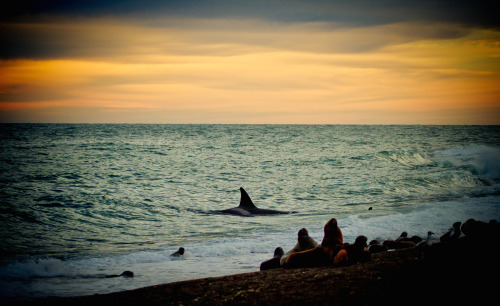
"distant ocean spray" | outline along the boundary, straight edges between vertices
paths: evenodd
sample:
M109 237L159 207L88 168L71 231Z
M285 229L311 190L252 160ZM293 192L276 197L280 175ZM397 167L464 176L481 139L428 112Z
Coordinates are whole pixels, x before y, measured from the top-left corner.
M429 230L441 235L456 221L500 219L500 126L246 125L142 125L112 124L1 124L0 129L0 302L47 296L70 296L112 292L189 279L257 271L261 262L271 257L278 245L286 251L295 245L298 230L304 226L319 243L323 238L323 225L332 217L336 217L348 243L360 235L381 240L395 238L404 230L410 234L424 237ZM257 207L299 212L295 214L247 217L224 215L217 211L239 205L239 187L244 187ZM126 270L135 272L134 278L105 278L110 274L118 274ZM181 246L187 250L182 258L169 257Z

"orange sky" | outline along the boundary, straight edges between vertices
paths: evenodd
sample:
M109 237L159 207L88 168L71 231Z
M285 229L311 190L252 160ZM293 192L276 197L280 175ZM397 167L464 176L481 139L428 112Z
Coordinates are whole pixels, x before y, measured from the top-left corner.
M202 18L197 16L142 19L132 16L120 17L107 15L73 18L62 16L45 16L2 23L2 37L20 33L26 37L26 53L31 46L37 55L5 55L0 58L0 122L211 123L372 124L500 124L500 31L445 22L405 21L351 26L333 21L280 21L265 19L220 17Z

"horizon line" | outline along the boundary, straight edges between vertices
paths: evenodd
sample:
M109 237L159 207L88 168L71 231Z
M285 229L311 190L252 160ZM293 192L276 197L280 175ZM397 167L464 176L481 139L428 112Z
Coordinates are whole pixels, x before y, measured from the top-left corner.
M120 122L0 122L0 125L13 125L30 124L37 125L35 124L44 125L281 125L324 126L330 125L331 126L500 126L500 124L432 124L410 123L360 123L144 123L136 122L138 123Z

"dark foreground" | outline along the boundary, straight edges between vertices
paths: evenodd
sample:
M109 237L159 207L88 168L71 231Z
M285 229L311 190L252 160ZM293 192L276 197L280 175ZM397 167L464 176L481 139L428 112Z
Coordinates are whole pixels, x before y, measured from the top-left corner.
M485 246L482 240L481 244L473 241L459 246L432 248L413 248L374 254L369 262L343 267L331 267L296 269L280 269L236 275L179 282L116 293L73 298L48 298L32 302L31 305L190 305L252 304L257 305L303 304L356 305L423 305L439 303L462 305L471 303L480 305L496 301L500 290L498 278L500 256L496 250L497 242Z

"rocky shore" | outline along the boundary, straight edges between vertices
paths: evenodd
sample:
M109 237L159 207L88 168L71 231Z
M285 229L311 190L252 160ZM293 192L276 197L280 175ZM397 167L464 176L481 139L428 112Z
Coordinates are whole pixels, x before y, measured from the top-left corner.
M220 277L185 281L109 294L70 298L47 298L29 302L30 305L211 305L293 305L298 304L333 305L422 305L441 303L461 305L472 303L479 305L497 300L499 263L498 262L498 236L480 237L464 237L452 243L438 243L430 247L415 247L372 254L370 261L342 267L329 267L286 269L277 269Z

